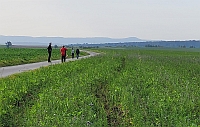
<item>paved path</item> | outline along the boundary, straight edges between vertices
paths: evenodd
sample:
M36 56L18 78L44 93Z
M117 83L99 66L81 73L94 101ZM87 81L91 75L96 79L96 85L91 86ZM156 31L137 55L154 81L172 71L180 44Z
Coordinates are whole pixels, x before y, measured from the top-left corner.
M42 62L34 63L19 65L14 66L0 67L0 78L2 78L16 73L20 73L25 71L32 70L42 67L51 65L56 64L62 63L61 62L61 60L55 60L51 61L51 63L46 62L48 61ZM66 62L71 61L77 60L90 57L93 56L100 54L98 53L86 51L83 52L87 52L91 55L79 57L79 59L76 58L72 59L73 58L66 59Z

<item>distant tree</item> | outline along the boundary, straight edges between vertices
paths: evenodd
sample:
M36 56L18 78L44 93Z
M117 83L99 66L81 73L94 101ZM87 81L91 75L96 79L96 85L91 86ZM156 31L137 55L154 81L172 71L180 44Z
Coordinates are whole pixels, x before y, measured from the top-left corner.
M5 43L7 47L8 49L11 45L12 47L12 43L9 41L8 41Z
M190 48L195 48L195 46L190 46Z
M183 48L187 48L186 47L184 44L183 46L179 46L179 47Z
M56 45L54 45L54 48L58 48L58 46Z

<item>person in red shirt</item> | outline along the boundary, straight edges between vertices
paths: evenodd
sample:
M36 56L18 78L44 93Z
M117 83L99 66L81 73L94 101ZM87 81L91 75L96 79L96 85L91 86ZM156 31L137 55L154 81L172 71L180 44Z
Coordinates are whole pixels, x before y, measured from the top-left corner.
M65 62L66 60L66 56L67 48L64 47L66 46L62 46L61 50L60 48L61 56L61 62Z

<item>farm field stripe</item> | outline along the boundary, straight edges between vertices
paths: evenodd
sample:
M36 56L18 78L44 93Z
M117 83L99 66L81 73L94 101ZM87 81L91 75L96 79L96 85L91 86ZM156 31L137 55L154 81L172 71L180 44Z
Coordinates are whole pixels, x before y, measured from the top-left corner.
M0 69L0 78L1 78L17 73L19 73L27 71L36 69L42 67L52 65L61 63L61 60L56 60L52 61L51 63L49 63L45 61L46 62L42 62L27 64L14 66L2 67ZM74 58L74 59L69 58L71 59L66 59L66 62L73 61L81 59L86 58L100 54L98 53L87 51L83 51L86 52L91 55L86 56L83 56L78 59Z
M38 62L47 61L48 54L47 53L47 49L45 48L0 48L0 67L10 66L26 64L30 63L34 63ZM52 52L52 56L51 58L52 60L56 60L60 59L60 52L59 48L54 48ZM88 55L88 53L80 51L80 56L84 56ZM71 56L71 50L70 48L67 52L68 56Z

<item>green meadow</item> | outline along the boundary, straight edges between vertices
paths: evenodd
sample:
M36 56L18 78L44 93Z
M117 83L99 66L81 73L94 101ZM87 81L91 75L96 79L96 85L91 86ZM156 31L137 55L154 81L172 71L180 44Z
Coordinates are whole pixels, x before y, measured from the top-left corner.
M47 49L45 48L0 48L0 67L9 66L24 64L37 62L46 61L47 61L48 55ZM54 60L62 59L60 57L60 55L61 57L59 48L52 50L52 55L51 59ZM68 58L71 58L71 49L67 50ZM79 55L86 55L88 54L84 52L80 52L81 54Z
M134 48L132 49L94 49L93 51L101 52L100 55L76 61L63 63L40 68L32 71L12 75L8 77L0 79L0 126L5 127L19 127L23 126L28 127L82 127L86 126L97 127L162 127L200 127L200 51L185 50L165 49L159 50L151 48ZM42 57L46 60L47 56L46 52L43 53L36 51ZM29 50L27 49L16 49L19 50ZM23 55L19 58L23 59Z

